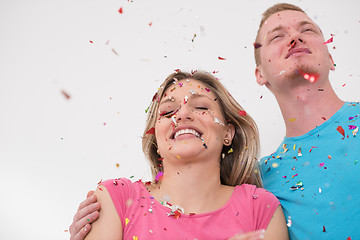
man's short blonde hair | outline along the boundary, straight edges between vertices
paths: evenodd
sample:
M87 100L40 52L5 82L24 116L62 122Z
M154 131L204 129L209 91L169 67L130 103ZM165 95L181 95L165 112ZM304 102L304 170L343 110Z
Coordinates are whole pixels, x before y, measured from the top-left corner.
M298 11L306 14L304 10L301 9L301 8L291 4L285 3L278 3L280 4L276 4L269 8L262 14L262 18L257 32L257 35L255 40L255 44L258 43L260 43L259 34L261 28L267 19L274 14L281 11L289 10ZM254 54L255 58L256 66L259 66L261 64L260 53L261 47L255 47L254 50Z

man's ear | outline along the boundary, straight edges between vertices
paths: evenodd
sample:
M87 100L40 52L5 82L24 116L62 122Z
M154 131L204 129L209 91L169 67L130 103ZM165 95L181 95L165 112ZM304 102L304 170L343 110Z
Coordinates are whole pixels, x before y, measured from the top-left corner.
M334 71L335 69L335 64L331 54L329 52L330 62L330 70Z
M257 83L261 86L262 86L267 83L267 81L264 77L262 73L262 68L261 66L257 66L255 70L255 74Z

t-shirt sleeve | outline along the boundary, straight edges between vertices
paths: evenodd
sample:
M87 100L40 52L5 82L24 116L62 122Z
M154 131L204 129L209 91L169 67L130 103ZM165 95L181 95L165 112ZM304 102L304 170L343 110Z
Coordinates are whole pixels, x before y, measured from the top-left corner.
M253 193L253 211L255 223L255 229L266 229L275 211L279 205L280 203L279 201L273 194L266 190L262 188L254 188Z
M127 208L127 204L132 200L131 196L132 190L132 182L128 179L124 178L120 178L118 179L113 179L107 180L101 183L101 185L105 186L110 195L111 198L124 228L125 224L124 221Z

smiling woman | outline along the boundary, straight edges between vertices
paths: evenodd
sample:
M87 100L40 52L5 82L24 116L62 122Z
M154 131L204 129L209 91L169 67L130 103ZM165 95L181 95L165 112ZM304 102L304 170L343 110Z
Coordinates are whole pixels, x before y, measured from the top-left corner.
M228 92L222 84L211 74L204 72L189 73L178 71L167 77L153 98L148 113L147 123L143 135L143 150L152 167L153 181L144 183L140 180L134 183L124 178L108 180L100 184L95 193L101 206L99 219L94 222L86 239L251 239L287 239L287 230L283 213L278 200L270 193L263 189L257 159L259 144L257 126L253 120ZM79 210L71 232L73 239L83 239L89 228L82 232L83 226L89 226ZM91 217L91 222L96 218Z

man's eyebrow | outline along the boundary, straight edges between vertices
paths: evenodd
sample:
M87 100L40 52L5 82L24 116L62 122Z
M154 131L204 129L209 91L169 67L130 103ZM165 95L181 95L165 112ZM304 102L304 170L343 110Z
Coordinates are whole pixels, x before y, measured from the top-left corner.
M315 26L314 24L306 20L304 20L298 23L300 24L297 25L301 26L308 25L309 24Z
M278 26L273 29L269 31L268 31L267 35L269 35L269 34L274 32L280 30L284 29L284 26L280 25Z

